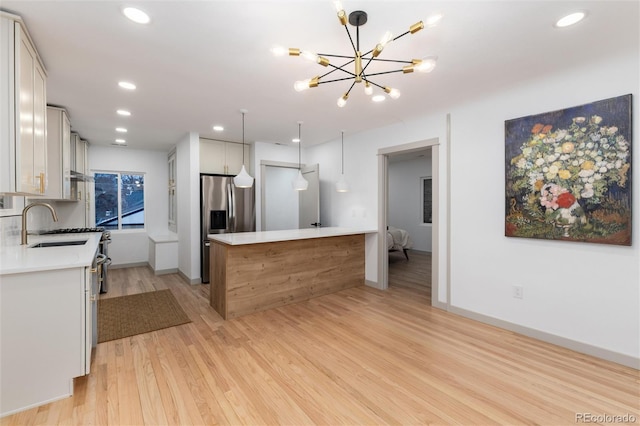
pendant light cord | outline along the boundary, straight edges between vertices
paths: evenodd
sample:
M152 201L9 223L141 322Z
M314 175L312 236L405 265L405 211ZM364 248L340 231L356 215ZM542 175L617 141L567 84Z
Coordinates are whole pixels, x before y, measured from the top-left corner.
M299 127L299 135L298 139L299 139L298 143L299 149L299 172L301 169L301 123L298 123Z
M344 131L342 131L341 134L342 139L341 146L342 151L341 156L342 163L341 168L341 174L344 175Z
M242 112L242 142L243 148L242 146L243 160L243 167L245 163L245 148L244 150L245 142L245 114L246 113Z

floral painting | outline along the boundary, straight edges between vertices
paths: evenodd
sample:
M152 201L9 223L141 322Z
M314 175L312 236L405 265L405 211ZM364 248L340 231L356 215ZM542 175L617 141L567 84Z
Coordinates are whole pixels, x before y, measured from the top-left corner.
M562 110L509 120L505 122L506 213L505 218L505 236L588 242L631 246L631 94Z

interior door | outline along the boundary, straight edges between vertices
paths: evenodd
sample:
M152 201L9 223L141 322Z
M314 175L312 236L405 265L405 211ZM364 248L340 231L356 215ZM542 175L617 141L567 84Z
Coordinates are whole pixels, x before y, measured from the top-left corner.
M301 169L303 176L309 183L308 190L299 191L299 229L309 228L313 227L320 222L320 208L319 173L319 164L313 164L315 165L303 166Z

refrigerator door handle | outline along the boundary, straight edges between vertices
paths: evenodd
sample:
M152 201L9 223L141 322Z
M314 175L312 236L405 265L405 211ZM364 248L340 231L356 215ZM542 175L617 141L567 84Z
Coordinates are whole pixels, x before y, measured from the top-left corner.
M233 185L228 183L227 187L228 201L228 214L229 224L228 226L229 232L235 232L235 215L234 202Z

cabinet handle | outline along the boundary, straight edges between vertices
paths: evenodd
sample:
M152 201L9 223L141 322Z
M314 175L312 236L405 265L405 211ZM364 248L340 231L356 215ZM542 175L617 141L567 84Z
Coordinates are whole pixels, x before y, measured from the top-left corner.
M82 192L80 191L78 191L78 200L82 200Z
M90 273L91 273L93 274L98 272L97 268L92 268L91 270L90 268Z
M39 177L40 179L40 193L43 194L45 193L45 173L40 173Z
M90 301L93 302L97 300L97 296L94 294L90 296Z

